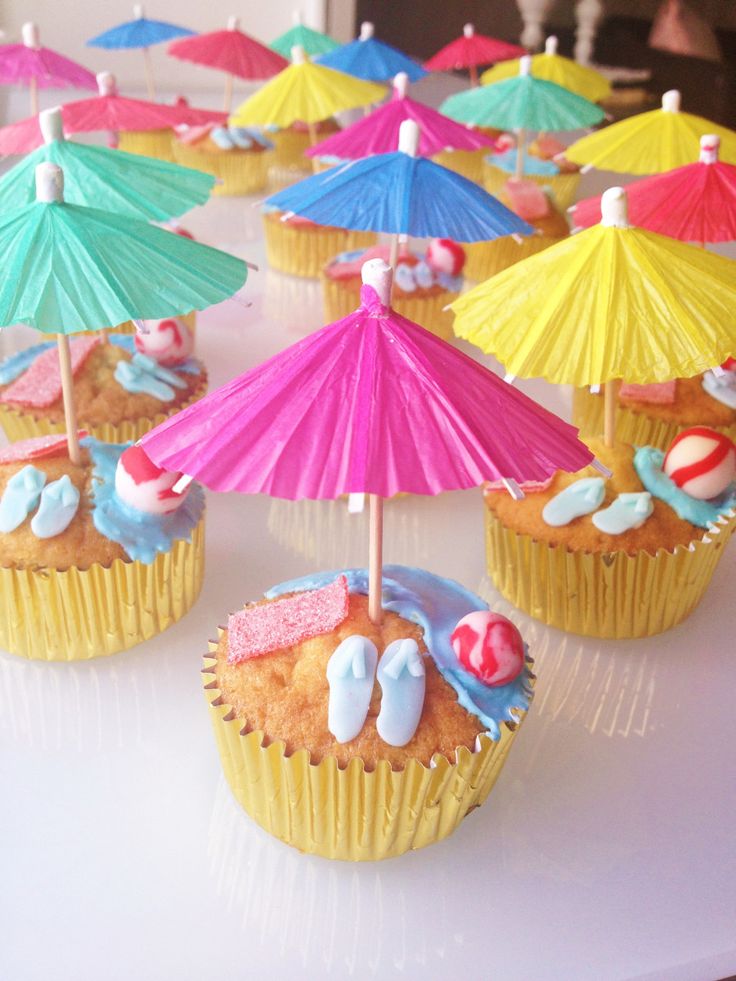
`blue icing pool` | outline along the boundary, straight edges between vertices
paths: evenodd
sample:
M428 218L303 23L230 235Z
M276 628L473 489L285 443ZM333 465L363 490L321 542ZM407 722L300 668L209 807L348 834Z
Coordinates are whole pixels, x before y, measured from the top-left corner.
M636 448L633 463L638 476L646 490L672 508L680 518L702 528L716 523L718 519L736 506L736 485L732 485L719 497L712 500L701 500L691 497L675 484L664 472L662 467L665 454L661 450L648 446Z
M111 334L107 336L110 342L128 353L132 356L138 353L135 344L135 336L127 334ZM183 374L196 375L201 374L201 365L196 359L190 358L185 361L174 366L170 369Z
M22 375L43 352L56 345L56 341L37 344L16 353L0 362L0 385L7 385Z
M478 717L494 741L500 738L500 722L515 721L514 710L527 709L533 696L528 665L515 680L506 685L492 688L483 684L460 665L451 646L450 637L458 621L470 612L488 609L488 605L476 595L455 582L420 569L396 565L386 565L383 570L383 607L422 627L426 645L441 674L457 693L459 703L469 712ZM368 574L366 569L348 569L317 573L285 582L273 587L265 595L269 600L287 593L316 589L331 583L340 575L346 575L350 592L368 594Z
M92 517L97 531L107 538L120 544L132 560L151 565L158 553L169 552L176 540L191 541L191 534L204 513L204 493L199 485L193 484L189 494L181 506L170 515L152 515L134 509L119 499L115 491L115 472L119 458L132 443L118 444L105 443L87 436L80 442L89 452L93 462Z
M524 176L556 176L560 173L560 169L553 161L541 159L524 153L523 164ZM515 173L517 153L514 151L509 153L495 154L486 157L486 162L509 174Z

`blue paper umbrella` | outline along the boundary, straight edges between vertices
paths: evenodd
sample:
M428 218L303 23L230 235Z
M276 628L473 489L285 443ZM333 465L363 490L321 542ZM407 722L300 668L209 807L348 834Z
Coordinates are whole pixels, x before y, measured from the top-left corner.
M371 156L312 176L270 197L266 202L281 211L297 214L320 224L350 229L420 237L448 237L461 242L485 241L513 234L532 235L533 228L480 187L460 175L426 159L415 156L420 129L412 119L401 125L399 151Z
M355 40L314 59L321 64L365 80L381 82L391 79L400 72L405 72L411 82L417 81L428 74L418 63L397 49L376 39L374 35L374 24L365 21L361 26L360 36Z

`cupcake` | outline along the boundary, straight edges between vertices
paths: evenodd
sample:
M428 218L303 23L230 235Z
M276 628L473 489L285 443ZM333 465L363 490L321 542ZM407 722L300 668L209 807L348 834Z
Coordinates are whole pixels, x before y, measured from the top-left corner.
M394 274L392 306L398 313L445 339L452 339L452 314L443 309L458 296L463 286L463 269L465 265L465 248L448 239L432 239L423 256L406 250L400 253ZM346 252L336 256L324 267L322 279L326 318L330 321L341 319L354 311L360 303L361 271L364 262L372 258L389 259L388 246L379 246L367 251Z
M74 397L79 425L98 439L113 443L137 439L156 424L202 396L206 392L207 372L202 363L191 357L193 338L185 323L176 317L146 322L149 333L133 335L118 333L86 335L70 339L71 359L74 381ZM10 441L66 431L57 343L52 341L34 345L0 362L0 423Z
M120 131L117 135L117 147L122 151L155 158L169 162L176 162L173 148L174 132L171 128L143 131Z
M221 181L213 188L213 194L231 196L252 194L263 190L267 184L268 171L273 155L273 145L259 130L209 124L203 126L178 128L172 144L174 157L177 163L215 175Z
M386 612L379 626L368 618L367 570L355 569L314 575L275 586L260 600L233 614L212 643L204 664L205 692L224 771L234 795L252 818L270 833L302 851L343 860L377 860L429 845L447 836L489 793L531 700L533 678L527 653L517 629L505 618L489 612L485 602L456 583L424 571L402 566L384 567L383 593Z
M668 382L645 385L621 384L617 390L616 430L622 440L640 445L651 445L664 450L683 429L702 424L736 440L736 360L732 359L717 372L709 371L691 378L682 378ZM573 421L583 435L600 432L603 427L603 396L585 388L579 388L573 392Z
M138 446L107 444L88 436L81 440L81 463L71 463L64 434L27 439L0 451L0 648L28 658L69 661L87 659L126 649L161 632L185 614L196 599L202 582L204 556L203 533L204 498L200 487L191 485L181 494L172 489L180 475L168 474L153 465Z
M271 179L276 183L287 182L297 179L304 174L309 174L313 172L312 160L304 155L311 144L309 128L304 122L295 122L289 127L282 129L268 127L267 133L274 146L274 153L270 162L271 168ZM322 139L339 131L340 127L333 118L314 123L313 128L316 139Z
M564 211L574 203L580 180L580 166L567 161L559 155L564 153L564 145L549 136L543 136L530 145L524 156L523 179L531 181L541 188L550 190L558 207ZM517 153L513 139L505 136L500 151L484 157L482 182L487 191L495 196L501 196L506 183L515 173L517 161Z
M268 205L263 205L262 212L268 264L273 270L290 275L311 278L318 278L324 266L337 252L368 248L376 242L376 234L371 232L351 231L334 227L319 225L299 216L290 216L287 222L282 219L284 213Z
M488 568L501 593L522 610L552 626L588 636L624 638L645 637L667 630L687 617L700 600L736 526L736 445L726 436L701 426L681 432L666 454L654 447L618 443L612 449L596 438L588 444L612 475L607 481L591 468L572 475L558 472L548 485L527 487L524 500L512 500L499 488L487 486L485 494Z
M481 282L522 260L570 236L568 222L552 198L531 182L508 180L498 197L512 210L534 227L535 234L518 239L511 236L503 237L492 241L471 243L466 246L466 276L473 281Z
M484 158L488 152L485 148L476 150L447 150L437 154L433 157L433 161L457 173L478 184L482 184L484 175ZM488 127L472 127L475 131L493 140L502 135L500 130Z

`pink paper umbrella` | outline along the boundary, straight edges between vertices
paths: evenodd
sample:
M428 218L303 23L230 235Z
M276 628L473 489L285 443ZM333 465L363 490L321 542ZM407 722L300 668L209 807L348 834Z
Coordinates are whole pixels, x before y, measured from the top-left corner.
M381 514L383 498L402 492L433 495L443 491L476 487L491 479L515 482L547 480L559 468L575 471L591 463L592 453L577 439L577 430L557 418L463 353L390 309L391 269L382 259L371 260L364 265L360 308L350 316L325 327L220 388L149 432L142 441L147 454L161 467L190 475L214 490L268 495L289 499L333 499L348 493L370 494L372 572L375 619L380 619Z
M30 90L31 111L34 115L38 112L38 88L65 87L92 89L96 87L95 76L81 65L50 49L40 46L38 27L30 22L22 26L22 44L0 45L0 84L19 84L28 85Z
M408 119L414 120L420 128L419 156L430 157L445 150L475 150L494 145L493 141L477 132L406 96L408 78L405 73L399 73L394 80L394 90L392 99L355 123L305 151L307 156L334 156L340 159L348 160L394 151L398 143L401 123Z
M736 240L736 166L718 161L720 138L715 135L704 135L700 141L700 158L698 162L681 167L637 181L626 188L629 205L629 219L633 225L686 242L711 243ZM586 228L601 222L600 196L580 201L572 208L575 227Z
M423 65L429 71L450 71L469 68L472 86L478 85L477 67L517 58L527 53L525 49L517 45L476 33L473 24L465 24L462 35L441 49Z
M196 109L186 105L170 106L141 100L125 98L118 94L114 77L111 73L103 72L96 77L100 95L93 98L67 103L61 107L63 129L66 136L81 132L108 131L112 133L166 129L179 125L203 125L210 122L222 122L227 118L223 112ZM44 143L36 115L27 119L0 129L0 155L28 153Z
M179 59L226 72L225 111L229 112L231 108L233 76L249 80L261 80L271 78L288 66L289 62L280 55L240 30L238 17L229 17L227 29L180 39L168 45L168 54Z

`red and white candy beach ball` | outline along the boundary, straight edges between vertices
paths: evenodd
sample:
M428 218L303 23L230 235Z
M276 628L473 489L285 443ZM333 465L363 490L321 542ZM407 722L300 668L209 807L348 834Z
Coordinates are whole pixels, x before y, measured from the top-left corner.
M181 493L174 491L172 486L182 477L180 473L166 471L156 465L147 455L141 446L133 445L124 451L118 461L115 477L115 491L122 501L137 510L153 514L167 514L176 510L186 498L189 492L189 486Z
M431 240L427 247L425 259L431 269L437 272L452 276L456 276L460 274L465 264L466 254L462 246L450 239L436 238Z
M135 333L135 346L137 351L150 357L163 366L172 366L182 363L191 356L194 346L194 341L191 332L183 321L178 318L167 318L159 320L152 320L146 321L149 333Z
M520 674L524 666L525 654L523 641L520 632L512 622L502 615L488 611L476 611L465 616L458 623L451 636L451 644L460 663L485 684L492 687L507 684Z
M707 427L697 426L683 431L672 441L663 461L663 471L679 488L692 497L703 500L709 500L723 493L736 478L736 444L727 436Z

